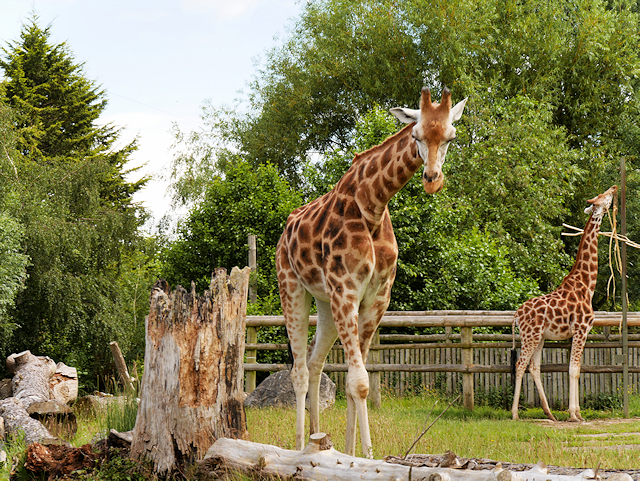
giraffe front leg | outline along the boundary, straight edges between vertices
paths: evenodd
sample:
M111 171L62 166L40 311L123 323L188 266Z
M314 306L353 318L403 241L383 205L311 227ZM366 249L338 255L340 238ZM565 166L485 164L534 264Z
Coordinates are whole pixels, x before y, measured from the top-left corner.
M579 381L581 366L581 359L588 331L574 334L571 351L569 371L569 416L570 414L569 422L585 422L580 413L579 400Z
M528 365L533 353L533 346L536 341L524 331L521 326L521 352L516 364L516 376L514 392L514 397L511 411L513 420L518 420L520 416L518 412L522 381Z

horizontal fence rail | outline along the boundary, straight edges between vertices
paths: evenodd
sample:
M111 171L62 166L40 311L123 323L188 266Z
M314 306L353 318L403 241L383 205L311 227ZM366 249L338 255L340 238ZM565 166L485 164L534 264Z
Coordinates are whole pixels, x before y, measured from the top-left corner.
M417 311L413 312L386 312L381 321L380 328L444 328L445 334L376 334L371 347L366 367L370 374L372 402L380 403L380 384L398 394L415 387L442 389L449 393L462 390L465 407L473 408L475 390L482 396L510 387L510 353L512 346L512 334L473 333L474 328L511 328L515 311ZM581 371L580 392L581 399L604 393L615 394L621 384L622 362L621 357L622 349L621 334L611 333L612 329L621 326L623 313L597 311L593 327L603 327L603 333L590 334L586 342ZM541 371L550 374L542 377L547 395L554 409L566 407L568 400L568 361L571 339L565 341L545 342ZM261 344L257 342L257 328L265 326L284 326L284 316L247 316L246 363L246 391L251 392L255 387L255 373L291 369L289 364L260 364L256 362L257 351L287 350L287 344ZM330 374L340 389L344 389L344 380L347 369L341 345L337 343L333 348L323 369ZM640 376L640 333L629 333L628 342L630 354L629 371L633 389L639 384ZM538 404L537 391L528 375L523 388L526 403ZM640 312L630 312L627 316L627 326L640 328ZM316 325L317 316L310 316L310 325ZM516 347L520 346L519 334L515 335Z

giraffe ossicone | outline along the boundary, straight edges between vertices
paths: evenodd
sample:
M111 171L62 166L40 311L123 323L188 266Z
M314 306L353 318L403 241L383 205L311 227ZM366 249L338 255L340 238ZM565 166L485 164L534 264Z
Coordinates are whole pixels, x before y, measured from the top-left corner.
M548 405L540 376L540 369L543 345L545 340L564 340L572 337L569 370L569 421L575 422L584 421L580 414L578 385L582 355L587 336L593 325L595 316L592 305L592 299L596 284L598 271L598 237L603 216L608 211L618 187L614 185L605 192L586 202L592 204L584 210L590 216L580 242L574 265L559 287L551 293L527 300L516 312L512 325L515 350L515 324L519 328L521 339L521 351L515 367L515 384L512 414L514 420L519 419L518 409L522 380L528 365L538 391L543 411L550 420L556 421Z
M342 343L348 368L346 384L347 406L346 453L355 455L357 423L360 429L363 454L368 457L373 456L366 401L369 390L369 380L365 365L372 338L388 305L396 271L398 248L389 215L388 202L424 164L423 183L426 193L437 193L443 186L442 168L449 143L455 138L455 129L452 124L461 117L467 99L452 107L451 92L445 88L440 103L432 102L429 88L421 91L420 110L395 108L390 111L401 121L410 124L377 146L355 156L351 167L329 193L291 212L277 246L276 261L280 297L294 361L291 376L296 396L296 449L304 448L305 412L305 397L309 394L310 434L319 432L319 390L320 378L327 354L338 337ZM318 312L316 332L311 344L307 346L310 307L314 297Z

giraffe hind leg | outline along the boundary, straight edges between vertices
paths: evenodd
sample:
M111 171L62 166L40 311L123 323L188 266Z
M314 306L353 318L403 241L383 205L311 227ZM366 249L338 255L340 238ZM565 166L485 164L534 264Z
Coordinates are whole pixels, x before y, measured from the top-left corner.
M308 355L309 385L310 435L319 431L319 395L322 372L327 355L338 337L329 303L316 299L316 303L318 310L318 321L313 346L311 346Z
M514 397L511 411L513 420L518 420L519 418L518 410L521 391L522 381L533 352L532 345L534 345L535 340L527 336L522 334L522 328L521 331L521 353L516 363L515 376Z
M294 304L296 308L283 309L291 350L293 357L293 365L291 371L291 381L294 389L296 400L296 450L302 450L305 443L305 433L306 399L309 386L309 371L307 365L307 342L309 318L309 313L311 302L311 296L304 292L298 296L299 301L296 303L289 302L288 305Z
M541 339L533 353L530 367L530 371L533 378L540 397L541 406L545 414L550 420L555 421L556 420L551 411L546 397L541 379L540 366L541 364L542 352L544 344L544 339Z

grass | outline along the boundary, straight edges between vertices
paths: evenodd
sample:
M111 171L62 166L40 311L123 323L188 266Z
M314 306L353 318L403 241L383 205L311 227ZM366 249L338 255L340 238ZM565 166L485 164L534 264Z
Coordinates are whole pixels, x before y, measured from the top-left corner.
M411 453L424 454L441 454L450 450L463 457L487 458L502 461L533 464L541 460L550 465L584 468L594 468L600 464L600 469L632 469L638 467L638 450L620 449L619 445L640 445L640 396L631 396L629 413L637 418L622 420L620 410L599 411L583 409L582 414L590 422L582 424L547 423L541 409L526 409L521 411L521 421L515 422L510 419L510 412L486 406L477 407L472 413L454 404L417 444ZM375 458L380 459L387 455L403 455L424 428L430 411L435 404L429 423L448 406L448 401L431 393L401 398L390 395L384 396L381 409L369 409L371 431ZM295 449L295 410L283 408L246 409L248 429L251 441L274 445L289 449ZM132 429L135 422L136 405L131 400L113 403L96 412L90 410L78 412L78 432L69 440L75 447L91 442L97 433L106 433L110 427L122 432ZM92 474L78 475L73 479L96 480L140 480L148 478L149 472L145 473L130 460L114 457ZM344 451L346 416L346 400L338 399L335 405L321 414L321 428L330 434L337 450ZM7 444L9 462L0 467L0 479L8 479L12 465L16 480L31 479L22 467L26 448L19 438ZM569 417L565 411L553 411L559 420L565 420ZM357 454L361 450L358 441Z
M611 445L640 444L640 418L612 423L614 419L622 417L620 412L585 412L587 419L611 420L584 424L549 425L540 409L523 410L520 422L511 421L509 412L488 407L478 407L473 412L454 406L432 427L411 452L422 454L441 454L450 450L463 457L487 458L502 461L534 464L541 460L550 465L583 468L594 468L599 464L602 469L632 469L638 467L638 451L630 449L610 449ZM402 455L423 430L428 415L434 403L438 402L430 418L430 423L449 403L431 394L405 398L384 397L380 410L369 409L371 433L374 446L374 456L379 459L387 455ZM275 445L289 449L295 449L295 409L274 409L247 410L247 421L251 441ZM322 430L330 434L337 450L343 451L346 425L346 401L340 400L320 416ZM553 412L559 419L568 418L568 413ZM638 406L631 413L640 416ZM636 399L634 404L639 405L640 400ZM359 441L356 453L360 453Z

